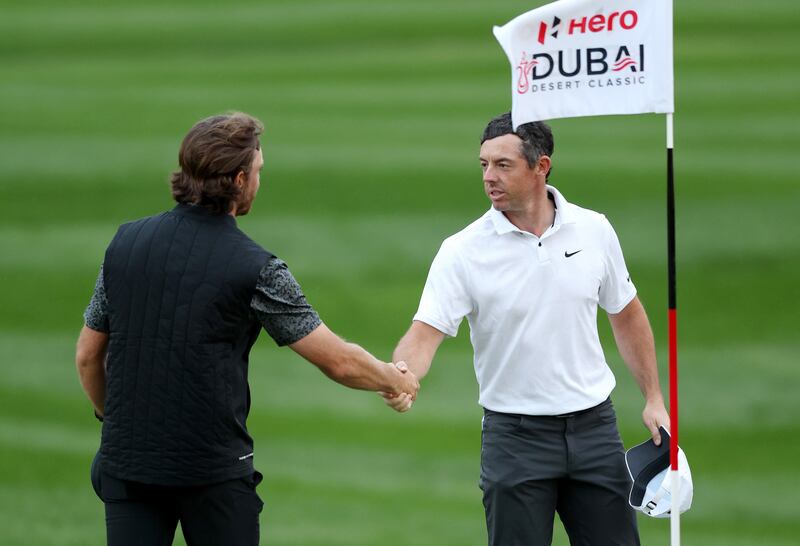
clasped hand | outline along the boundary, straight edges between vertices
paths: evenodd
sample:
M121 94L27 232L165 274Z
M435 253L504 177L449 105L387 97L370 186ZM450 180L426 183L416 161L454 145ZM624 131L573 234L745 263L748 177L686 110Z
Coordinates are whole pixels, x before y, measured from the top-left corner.
M398 412L405 412L410 409L416 397L419 387L419 383L415 375L408 368L405 362L401 361L394 364L398 371L402 373L404 377L403 386L400 390L400 394L396 394L383 392L379 392L387 406Z

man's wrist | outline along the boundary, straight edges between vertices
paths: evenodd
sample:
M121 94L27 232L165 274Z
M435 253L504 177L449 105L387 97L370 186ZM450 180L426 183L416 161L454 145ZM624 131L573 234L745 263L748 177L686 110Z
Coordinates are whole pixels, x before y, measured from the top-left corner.
M398 377L399 373L394 364L389 362L385 364L384 372L385 376L386 386L385 392L387 392L395 395L400 394L399 389L400 382Z
M657 403L663 404L664 400L663 395L659 386L656 386L645 389L642 389L644 397L646 404Z

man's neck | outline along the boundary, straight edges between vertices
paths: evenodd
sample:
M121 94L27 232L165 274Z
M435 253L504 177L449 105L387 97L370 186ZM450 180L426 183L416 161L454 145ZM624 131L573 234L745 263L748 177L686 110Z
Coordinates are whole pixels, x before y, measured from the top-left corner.
M511 223L521 230L529 232L540 238L546 230L554 224L556 207L552 198L544 187L542 192L535 195L523 210L515 211L507 211L503 213Z

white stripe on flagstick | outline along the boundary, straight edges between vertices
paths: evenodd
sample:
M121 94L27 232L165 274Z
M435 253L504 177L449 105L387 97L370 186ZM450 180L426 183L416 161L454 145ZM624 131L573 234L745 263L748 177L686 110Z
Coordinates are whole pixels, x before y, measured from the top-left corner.
M666 116L667 145L667 149L674 149L674 143L673 120L673 113L667 113Z
M671 546L680 546L680 493L681 481L678 474L678 470L670 470L671 485L672 489L671 494L671 499L672 507L670 515L671 541Z

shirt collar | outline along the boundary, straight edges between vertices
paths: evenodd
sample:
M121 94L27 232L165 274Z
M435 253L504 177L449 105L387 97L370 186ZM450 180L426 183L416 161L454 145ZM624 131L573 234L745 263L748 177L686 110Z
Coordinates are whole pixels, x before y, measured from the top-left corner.
M553 226L556 227L562 224L574 223L574 218L571 211L571 205L555 187L546 184L546 190L553 200L556 208L556 212ZM523 232L507 219L507 217L501 212L490 206L488 214L498 235L502 235L514 231Z
M575 222L574 216L572 212L572 206L554 186L546 185L547 191L553 196L556 207L556 217L555 224L567 224Z

